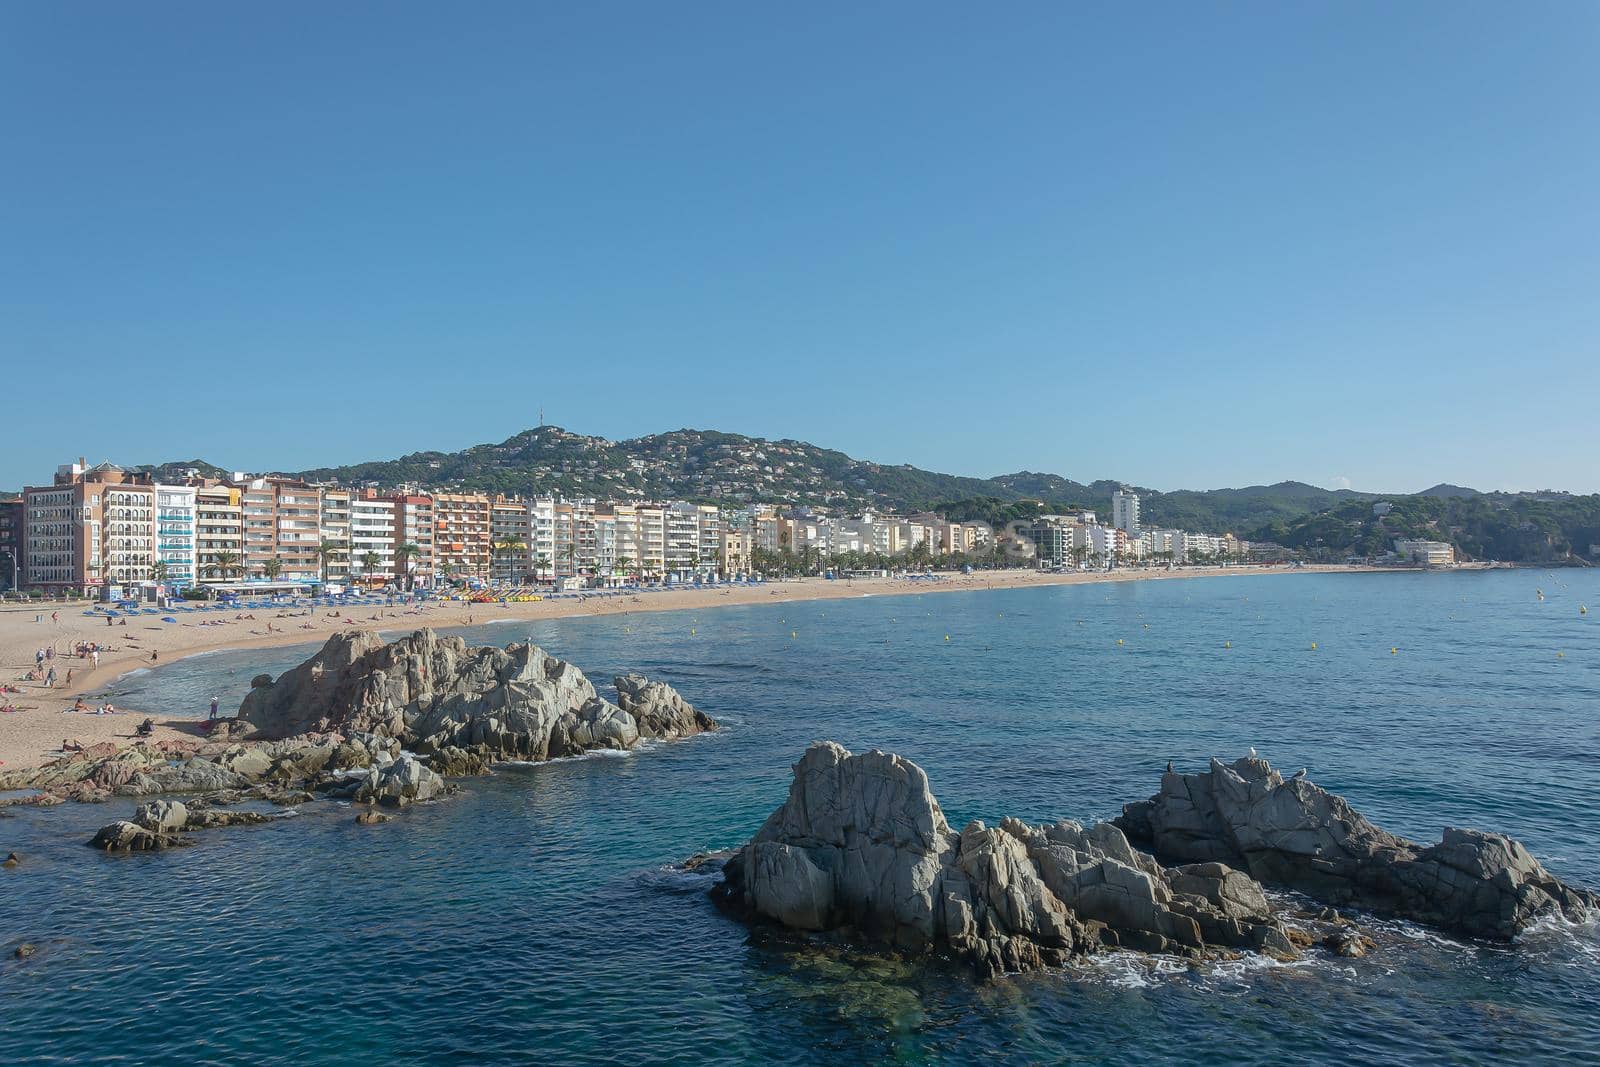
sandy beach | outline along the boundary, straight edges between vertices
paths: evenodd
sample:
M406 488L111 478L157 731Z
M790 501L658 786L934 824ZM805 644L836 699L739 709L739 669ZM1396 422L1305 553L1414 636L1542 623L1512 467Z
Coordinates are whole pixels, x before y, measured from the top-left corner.
M208 708L120 708L108 715L72 710L78 696L96 692L118 676L137 667L157 667L199 652L317 642L336 631L360 628L448 628L480 624L497 619L543 619L846 598L1129 581L1356 571L1366 569L1342 566L1244 567L1052 574L1024 570L941 575L936 579L875 578L846 581L802 579L745 587L664 590L629 596L503 604L431 603L413 607L365 608L334 612L329 609L241 612L164 624L157 616L140 616L110 627L102 617L84 617L84 603L0 607L0 683L16 689L0 695L0 705L19 709L0 713L0 767L11 770L39 765L60 755L63 741L128 743L137 724L148 716L156 722L156 737L191 736ZM56 687L25 679L41 649L55 651L45 665L57 671ZM102 645L98 665L73 651L88 641ZM221 715L232 715L237 708L222 707Z

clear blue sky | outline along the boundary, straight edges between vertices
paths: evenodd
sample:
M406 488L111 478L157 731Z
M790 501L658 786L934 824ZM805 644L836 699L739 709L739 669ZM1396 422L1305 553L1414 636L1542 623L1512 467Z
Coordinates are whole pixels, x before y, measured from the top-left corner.
M129 463L200 456L230 467L290 469L500 440L538 421L617 438L688 426L806 439L875 460L985 476L1024 468L1170 488L1239 485L1289 478L1399 492L1446 480L1488 488L1600 488L1600 5L1585 3L934 4L37 3L0 4L0 398L0 488L38 481L77 454Z

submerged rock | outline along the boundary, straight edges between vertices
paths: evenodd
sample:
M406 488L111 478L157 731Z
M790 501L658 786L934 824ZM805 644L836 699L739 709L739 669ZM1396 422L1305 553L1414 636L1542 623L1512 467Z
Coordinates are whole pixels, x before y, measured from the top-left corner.
M358 631L335 634L312 658L269 683L254 687L241 706L239 718L257 738L284 738L312 731L358 732L395 740L423 756L444 753L441 763L478 766L477 756L458 756L454 750L484 757L538 760L575 755L597 748L630 749L644 739L674 739L716 728L713 720L691 707L672 687L631 674L616 680L621 707L602 699L582 671L530 644L470 648L463 640L424 629L386 645L374 632Z
M152 851L192 844L192 840L169 833L152 831L134 822L119 819L101 828L89 843L93 847L108 851Z
M800 931L841 931L901 949L954 955L986 975L1055 965L1110 945L1199 957L1219 946L1255 948L1290 957L1295 950L1255 881L1221 862L1169 870L1130 846L1121 829L1106 823L1086 829L1073 822L1034 826L1009 818L992 828L976 820L957 833L949 827L921 768L904 758L875 751L854 756L835 743L813 745L795 766L790 794L748 845L729 858L714 893L725 906Z
M185 828L189 818L188 808L181 802L169 800L158 800L141 805L134 814L133 822L152 832L159 833L167 833L180 831Z
M1565 884L1548 873L1519 842L1500 834L1447 827L1441 842L1428 848L1377 828L1341 798L1311 783L1301 773L1286 781L1266 762L1251 755L1226 765L1213 758L1207 771L1196 774L1165 773L1158 793L1149 800L1127 805L1117 823L1132 839L1147 844L1164 862L1218 862L1242 869L1260 881L1292 888L1325 902L1404 918L1471 936L1507 940L1544 915L1580 920L1600 910L1600 896Z
M399 758L383 765L370 768L364 776L356 778L334 791L333 795L347 797L356 802L379 804L392 807L401 807L414 802L430 800L444 795L448 787L441 776L408 753L403 753Z

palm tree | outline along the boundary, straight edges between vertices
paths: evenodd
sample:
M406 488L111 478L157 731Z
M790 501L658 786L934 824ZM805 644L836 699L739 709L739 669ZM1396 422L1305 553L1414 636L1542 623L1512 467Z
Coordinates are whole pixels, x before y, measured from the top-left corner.
M363 576L369 576L374 569L375 570L381 561L381 558L377 552L369 550L360 557L360 562L363 568Z
M168 564L164 561L157 561L150 569L150 575L152 580L158 583L164 583L168 576Z
M569 567L575 576L579 574L578 559L578 547L576 542L573 541L568 543L563 553L567 560Z
M535 574L536 580L542 580L544 570L550 562L549 557L541 553L535 556Z
M344 550L337 542L325 540L318 545L316 552L319 563L319 577L321 584L326 584L327 578L327 568L330 561Z
M226 580L238 564L238 557L236 553L229 551L219 551L214 557L208 568L213 574Z
M625 555L616 558L614 566L615 571L620 572L624 577L628 577L630 570L634 567L635 560L631 557Z
M420 546L413 542L408 542L401 545L395 550L395 554L397 566L406 578L405 585L406 590L410 592L411 584L411 562L414 557L420 554L421 550Z
M281 560L274 556L268 559L263 565L262 569L264 574L268 580L274 581L281 575L283 567Z
M493 543L492 550L495 555L505 555L511 557L509 571L511 582L517 585L516 560L516 554L526 551L527 545L519 539L513 535L508 535L498 541Z

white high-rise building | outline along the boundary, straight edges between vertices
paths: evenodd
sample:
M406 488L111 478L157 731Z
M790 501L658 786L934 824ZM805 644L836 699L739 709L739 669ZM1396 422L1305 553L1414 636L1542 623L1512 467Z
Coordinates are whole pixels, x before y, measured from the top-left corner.
M1123 531L1131 537L1137 537L1140 529L1140 501L1138 495L1125 486L1114 491L1112 498L1112 526Z
M395 577L395 503L393 499L368 499L359 497L351 501L350 534L350 573L355 584L369 586L381 585Z
M190 486L156 485L157 557L164 568L166 584L176 589L183 589L196 585L198 574L196 489Z

